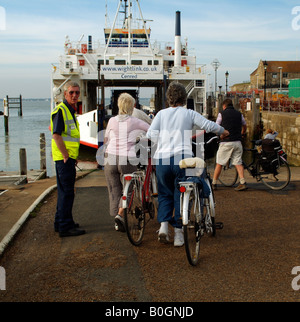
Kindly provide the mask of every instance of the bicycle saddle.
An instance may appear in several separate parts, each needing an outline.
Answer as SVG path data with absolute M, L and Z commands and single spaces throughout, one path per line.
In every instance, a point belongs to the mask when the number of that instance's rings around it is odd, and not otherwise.
M 188 159 L 184 159 L 179 162 L 179 167 L 182 169 L 193 168 L 197 168 L 204 169 L 206 166 L 206 164 L 204 160 L 200 158 L 186 158 Z

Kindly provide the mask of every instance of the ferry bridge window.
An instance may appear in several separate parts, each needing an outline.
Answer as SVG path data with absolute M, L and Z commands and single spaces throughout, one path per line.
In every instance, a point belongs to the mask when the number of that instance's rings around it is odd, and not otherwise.
M 104 65 L 104 60 L 98 60 L 98 65 Z
M 115 65 L 126 65 L 126 61 L 124 60 L 115 60 Z
M 158 60 L 154 60 L 154 65 L 159 65 L 159 61 Z M 148 65 L 152 65 L 152 60 L 148 60 Z
M 142 60 L 132 60 L 131 63 L 133 65 L 143 65 L 143 64 Z
M 101 66 L 105 65 L 109 65 L 109 60 L 106 60 L 106 64 L 105 64 L 103 59 L 99 60 L 98 59 L 98 64 L 102 65 Z
M 204 80 L 196 80 L 196 86 L 199 87 L 204 87 Z

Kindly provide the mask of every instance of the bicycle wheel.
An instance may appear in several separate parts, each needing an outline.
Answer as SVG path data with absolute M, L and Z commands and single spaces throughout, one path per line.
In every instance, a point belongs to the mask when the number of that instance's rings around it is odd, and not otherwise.
M 221 183 L 222 184 L 227 187 L 232 187 L 236 182 L 238 178 L 238 174 L 235 166 L 231 164 L 231 160 L 229 160 L 227 164 L 224 166 L 222 166 L 222 170 L 218 179 Z
M 260 178 L 264 185 L 273 190 L 281 190 L 283 189 L 289 184 L 291 176 L 290 168 L 287 162 L 281 159 L 280 160 L 280 164 L 278 168 L 276 169 L 274 173 L 266 173 L 263 169 L 260 163 L 258 163 L 258 173 Z
M 215 215 L 215 203 L 214 198 L 213 191 L 211 188 L 211 192 L 209 196 L 209 197 L 204 199 L 203 215 L 205 226 L 206 232 L 211 236 L 215 236 L 216 234 Z M 210 186 L 208 179 L 206 181 L 209 186 Z
M 128 207 L 124 209 L 124 214 L 125 224 L 127 235 L 129 240 L 133 245 L 138 246 L 141 244 L 144 235 L 145 225 L 145 216 L 144 211 L 142 205 L 142 199 L 140 185 L 142 184 L 137 180 L 132 180 L 129 187 L 129 194 Z
M 188 224 L 183 226 L 184 230 L 184 234 L 185 248 L 187 256 L 189 262 L 192 266 L 196 266 L 199 260 L 200 251 L 201 229 L 201 214 L 199 208 L 197 204 L 197 192 L 194 188 L 190 193 L 189 202 L 189 217 Z

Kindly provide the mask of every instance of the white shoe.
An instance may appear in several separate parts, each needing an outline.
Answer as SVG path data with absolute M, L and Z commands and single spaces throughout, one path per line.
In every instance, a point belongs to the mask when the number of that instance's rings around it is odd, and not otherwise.
M 184 237 L 182 228 L 175 228 L 174 231 L 175 232 L 174 237 L 174 246 L 176 247 L 180 247 L 184 245 Z
M 161 243 L 169 243 L 168 226 L 168 222 L 162 222 L 159 230 L 158 239 Z
M 115 230 L 117 231 L 124 232 L 126 231 L 125 226 L 124 218 L 122 217 L 118 214 L 119 215 L 115 216 Z

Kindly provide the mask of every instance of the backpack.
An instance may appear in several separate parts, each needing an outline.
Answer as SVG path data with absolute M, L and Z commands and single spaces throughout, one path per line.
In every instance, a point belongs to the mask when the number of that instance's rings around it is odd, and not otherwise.
M 282 148 L 279 140 L 275 139 L 263 139 L 262 142 L 262 151 L 267 154 L 269 153 L 272 154 L 277 154 L 278 150 L 280 150 Z

